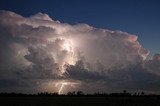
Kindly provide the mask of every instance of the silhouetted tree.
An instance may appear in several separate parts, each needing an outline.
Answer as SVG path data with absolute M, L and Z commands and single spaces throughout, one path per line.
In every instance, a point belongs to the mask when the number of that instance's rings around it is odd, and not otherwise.
M 142 91 L 141 94 L 143 96 L 146 94 Z
M 67 95 L 72 96 L 76 95 L 76 92 L 74 91 L 72 92 L 68 92 Z
M 77 95 L 80 96 L 80 95 L 84 95 L 85 94 L 81 91 L 77 91 Z
M 125 90 L 123 90 L 123 93 L 126 94 L 128 92 Z

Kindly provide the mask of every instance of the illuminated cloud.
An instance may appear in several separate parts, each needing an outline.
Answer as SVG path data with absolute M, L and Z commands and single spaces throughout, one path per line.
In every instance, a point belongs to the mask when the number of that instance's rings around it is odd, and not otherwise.
M 146 60 L 144 63 L 144 68 L 146 68 L 146 70 L 150 72 L 160 76 L 160 54 L 156 54 L 152 57 L 154 58 L 150 60 Z
M 115 91 L 123 89 L 137 90 L 156 90 L 160 88 L 158 84 L 160 72 L 159 55 L 155 55 L 152 60 L 147 60 L 148 54 L 149 56 L 149 51 L 141 47 L 141 46 L 137 40 L 139 38 L 135 35 L 129 34 L 125 32 L 119 31 L 112 31 L 104 29 L 95 28 L 86 24 L 80 24 L 72 25 L 65 23 L 61 23 L 50 18 L 47 14 L 39 13 L 30 17 L 24 17 L 15 13 L 8 11 L 0 11 L 0 50 L 1 48 L 0 57 L 0 61 L 2 62 L 0 65 L 0 81 L 1 91 L 5 90 L 9 91 L 16 90 L 20 92 L 34 92 L 33 88 L 39 91 L 44 91 L 44 89 L 50 91 L 61 91 L 65 86 L 69 86 L 68 91 L 75 85 L 77 86 L 72 90 L 76 90 L 80 89 L 88 92 L 87 89 L 91 89 L 90 91 L 96 92 L 100 90 L 115 90 Z M 153 87 L 153 89 L 147 88 L 148 85 Z M 57 83 L 62 86 L 58 89 Z M 100 86 L 99 88 L 95 88 L 98 83 Z M 47 85 L 47 88 L 43 87 Z

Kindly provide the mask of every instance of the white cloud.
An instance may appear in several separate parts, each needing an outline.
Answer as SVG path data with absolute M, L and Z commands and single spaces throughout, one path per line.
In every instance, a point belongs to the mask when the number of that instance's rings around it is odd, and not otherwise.
M 139 38 L 135 35 L 129 34 L 125 32 L 117 31 L 112 31 L 105 29 L 101 29 L 95 28 L 86 24 L 80 24 L 72 25 L 65 23 L 61 23 L 57 21 L 52 20 L 47 14 L 39 13 L 30 17 L 24 17 L 15 13 L 8 11 L 0 11 L 0 50 L 1 48 L 0 57 L 0 61 L 4 61 L 0 65 L 0 72 L 1 80 L 9 81 L 9 78 L 13 80 L 17 77 L 22 80 L 18 81 L 17 79 L 14 81 L 21 85 L 21 81 L 25 81 L 24 85 L 31 82 L 38 83 L 38 85 L 44 85 L 41 83 L 48 83 L 51 79 L 53 82 L 62 80 L 71 80 L 76 83 L 82 82 L 83 85 L 87 81 L 89 85 L 94 86 L 93 81 L 103 84 L 102 88 L 109 88 L 120 87 L 120 83 L 124 84 L 126 88 L 133 88 L 138 87 L 141 89 L 148 84 L 148 80 L 143 80 L 144 76 L 147 76 L 148 79 L 153 80 L 154 84 L 158 86 L 155 89 L 160 87 L 157 84 L 157 80 L 160 80 L 156 77 L 151 77 L 157 74 L 159 75 L 159 56 L 155 56 L 154 60 L 146 60 L 147 56 L 149 55 L 149 51 L 141 47 L 141 46 L 137 40 Z M 142 87 L 136 83 L 136 75 L 141 75 L 142 79 L 139 79 L 139 82 L 144 83 Z M 5 74 L 9 72 L 10 78 Z M 69 68 L 67 72 L 65 68 Z M 24 78 L 29 79 L 28 82 Z M 103 86 L 107 84 L 109 86 Z

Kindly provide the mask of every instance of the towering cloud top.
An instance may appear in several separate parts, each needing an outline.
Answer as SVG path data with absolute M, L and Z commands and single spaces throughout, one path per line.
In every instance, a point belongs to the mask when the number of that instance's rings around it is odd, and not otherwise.
M 6 90 L 10 91 L 14 90 L 23 91 L 33 91 L 33 83 L 39 91 L 43 91 L 44 89 L 56 91 L 58 91 L 57 83 L 63 82 L 67 86 L 65 90 L 72 88 L 81 89 L 87 92 L 86 88 L 81 86 L 86 83 L 92 91 L 97 91 L 97 89 L 105 90 L 107 89 L 111 89 L 115 87 L 120 87 L 119 89 L 125 89 L 125 87 L 130 89 L 134 89 L 134 87 L 139 87 L 139 89 L 143 89 L 147 85 L 154 83 L 156 87 L 153 88 L 158 89 L 156 81 L 160 79 L 157 75 L 157 72 L 159 76 L 159 58 L 159 54 L 156 54 L 152 60 L 147 60 L 147 56 L 149 55 L 149 51 L 141 47 L 141 46 L 137 40 L 139 38 L 135 35 L 132 35 L 125 32 L 119 31 L 112 31 L 104 29 L 95 28 L 86 24 L 80 24 L 72 25 L 65 23 L 61 23 L 57 21 L 52 20 L 47 14 L 39 13 L 30 17 L 24 17 L 15 13 L 8 11 L 1 11 L 0 14 L 0 59 L 1 62 L 0 67 L 0 86 L 2 86 L 0 90 Z M 102 86 L 99 88 L 94 88 L 96 82 Z M 136 85 L 136 81 L 143 82 L 143 85 Z M 7 81 L 7 86 L 2 82 Z M 13 85 L 16 89 L 10 89 Z M 26 86 L 28 86 L 27 89 L 21 89 Z M 152 82 L 147 82 L 149 78 Z M 124 88 L 122 88 L 121 84 L 124 84 Z M 53 83 L 54 87 L 50 87 Z M 47 88 L 43 87 L 47 84 Z M 144 79 L 139 77 L 139 76 L 144 77 Z M 156 63 L 156 65 L 153 69 L 153 67 Z

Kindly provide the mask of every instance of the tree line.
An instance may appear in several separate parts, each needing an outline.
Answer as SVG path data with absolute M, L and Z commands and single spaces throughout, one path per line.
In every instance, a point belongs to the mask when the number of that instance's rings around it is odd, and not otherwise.
M 15 92 L 10 93 L 4 92 L 0 93 L 0 96 L 88 96 L 103 97 L 121 97 L 125 96 L 123 97 L 134 96 L 160 96 L 160 95 L 150 94 L 146 94 L 142 91 L 143 92 L 136 92 L 132 94 L 133 93 L 128 93 L 125 89 L 123 92 L 117 93 L 102 93 L 98 92 L 90 94 L 89 93 L 85 93 L 81 91 L 77 91 L 69 92 L 65 94 L 58 94 L 58 92 L 51 93 L 47 92 L 41 92 L 36 94 L 32 94 L 18 93 L 13 93 Z

